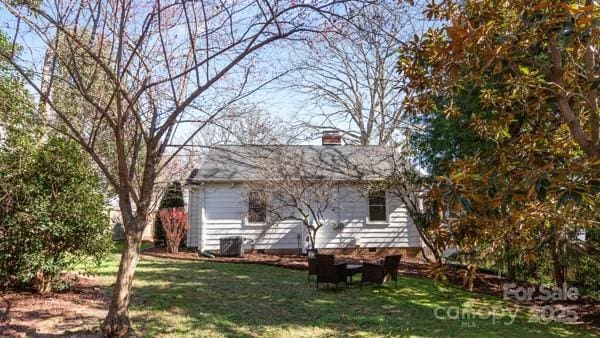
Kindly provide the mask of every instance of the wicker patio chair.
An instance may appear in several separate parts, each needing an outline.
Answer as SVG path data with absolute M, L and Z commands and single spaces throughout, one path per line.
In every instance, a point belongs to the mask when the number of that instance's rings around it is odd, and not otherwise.
M 362 289 L 363 284 L 370 283 L 381 285 L 388 280 L 394 280 L 396 288 L 397 284 L 398 267 L 401 259 L 401 255 L 394 255 L 392 256 L 386 256 L 382 264 L 364 262 L 362 270 L 361 287 Z
M 317 258 L 310 258 L 309 256 L 308 261 L 308 280 L 310 283 L 310 277 L 313 275 L 317 276 Z
M 318 290 L 319 283 L 324 283 L 328 284 L 331 283 L 335 284 L 336 288 L 338 283 L 344 283 L 347 288 L 347 263 L 335 264 L 335 255 L 323 255 L 319 254 L 317 257 L 317 277 L 316 286 Z

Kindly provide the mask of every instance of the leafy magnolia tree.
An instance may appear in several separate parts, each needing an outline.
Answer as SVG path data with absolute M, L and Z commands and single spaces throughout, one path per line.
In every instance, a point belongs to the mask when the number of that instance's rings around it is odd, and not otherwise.
M 598 115 L 596 78 L 594 74 L 598 44 L 597 12 L 589 1 L 586 7 L 572 2 L 520 2 L 467 1 L 463 2 L 443 1 L 428 8 L 428 16 L 442 21 L 441 27 L 435 27 L 402 48 L 399 69 L 409 80 L 405 89 L 409 109 L 416 115 L 426 115 L 441 111 L 450 119 L 466 119 L 470 128 L 482 139 L 496 145 L 488 151 L 478 152 L 452 161 L 438 181 L 444 183 L 443 195 L 449 208 L 448 221 L 453 236 L 464 252 L 486 257 L 496 257 L 508 251 L 515 253 L 528 262 L 534 262 L 542 249 L 548 250 L 553 264 L 553 274 L 557 285 L 564 285 L 568 252 L 585 250 L 575 235 L 578 231 L 597 227 L 598 214 L 594 211 L 599 199 L 598 178 Z M 466 88 L 470 91 L 469 98 L 483 109 L 476 111 L 460 101 Z
M 125 243 L 109 309 L 102 331 L 107 336 L 124 336 L 130 329 L 128 305 L 143 232 L 153 205 L 156 180 L 186 145 L 229 106 L 260 88 L 252 76 L 257 53 L 284 39 L 302 40 L 316 32 L 325 30 L 329 21 L 347 18 L 344 3 L 349 0 L 322 0 L 307 2 L 267 1 L 250 2 L 242 1 L 213 2 L 197 1 L 150 1 L 142 3 L 132 0 L 39 2 L 0 0 L 13 21 L 18 21 L 13 30 L 11 40 L 23 45 L 32 54 L 19 56 L 5 51 L 0 56 L 4 62 L 8 62 L 24 77 L 28 85 L 62 123 L 61 132 L 76 140 L 92 158 L 108 183 L 118 195 L 125 231 Z M 92 107 L 88 122 L 82 125 L 52 95 L 52 81 L 43 81 L 54 78 L 51 65 L 56 62 L 66 66 L 66 72 L 58 73 L 70 84 L 74 94 Z M 41 44 L 53 51 L 48 62 L 39 62 L 36 52 Z M 66 46 L 70 53 L 59 52 L 56 41 Z M 109 143 L 99 142 L 97 136 L 105 133 Z M 84 54 L 86 71 L 82 72 L 82 60 L 79 51 Z M 101 90 L 89 91 L 90 86 Z M 105 83 L 97 85 L 97 78 Z
M 174 181 L 169 184 L 164 193 L 160 203 L 158 213 L 163 209 L 178 208 L 183 208 L 185 205 L 181 184 L 180 182 Z M 155 220 L 155 232 L 156 242 L 161 243 L 168 244 L 165 229 L 162 222 L 162 219 L 158 214 Z
M 410 79 L 409 90 L 410 111 L 431 110 L 435 105 L 432 96 L 455 93 L 467 83 L 481 88 L 480 96 L 484 107 L 495 111 L 497 124 L 486 124 L 489 134 L 506 135 L 512 121 L 522 119 L 523 112 L 531 120 L 550 112 L 558 118 L 570 134 L 570 140 L 576 143 L 588 159 L 593 159 L 600 155 L 600 127 L 597 68 L 600 33 L 598 5 L 594 0 L 578 1 L 513 2 L 509 1 L 464 1 L 444 0 L 427 8 L 427 17 L 446 23 L 440 26 L 432 28 L 425 34 L 406 45 L 399 63 L 400 71 Z M 444 104 L 447 115 L 459 114 L 455 100 L 450 100 Z M 523 111 L 514 111 L 514 104 L 518 104 Z
M 50 135 L 46 143 L 39 146 L 33 136 L 27 143 L 22 137 L 14 140 L 9 132 L 7 143 L 0 151 L 0 233 L 2 237 L 0 244 L 0 278 L 4 281 L 14 281 L 33 284 L 40 293 L 49 292 L 62 272 L 90 257 L 99 263 L 110 246 L 110 230 L 107 213 L 104 204 L 104 197 L 100 190 L 99 181 L 88 159 L 75 142 L 54 134 Z
M 159 210 L 159 215 L 163 228 L 168 253 L 177 253 L 179 249 L 180 244 L 189 228 L 188 216 L 183 208 L 167 208 Z

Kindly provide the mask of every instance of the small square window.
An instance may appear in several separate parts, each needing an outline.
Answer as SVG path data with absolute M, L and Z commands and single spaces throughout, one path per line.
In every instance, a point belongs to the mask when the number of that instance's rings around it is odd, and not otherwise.
M 265 197 L 263 193 L 256 191 L 250 191 L 248 198 L 248 223 L 265 223 L 266 221 L 267 206 Z
M 385 191 L 381 190 L 370 190 L 369 193 L 369 221 L 383 222 L 387 221 L 387 215 L 386 204 Z

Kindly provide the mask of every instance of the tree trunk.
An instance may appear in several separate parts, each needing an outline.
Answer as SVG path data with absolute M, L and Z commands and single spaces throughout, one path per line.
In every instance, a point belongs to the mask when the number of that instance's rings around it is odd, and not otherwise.
M 565 270 L 562 266 L 560 259 L 560 247 L 558 242 L 558 238 L 555 238 L 553 242 L 552 250 L 553 269 L 553 273 L 555 282 L 557 287 L 562 288 L 565 282 Z
M 309 228 L 309 237 L 311 244 L 311 249 L 314 250 L 316 249 L 316 230 L 313 230 Z
M 551 244 L 551 252 L 553 267 L 553 276 L 557 287 L 562 288 L 564 285 L 566 278 L 565 274 L 565 270 L 560 260 L 561 256 L 560 236 L 559 227 L 555 225 L 553 227 L 554 232 Z
M 171 240 L 167 240 L 167 252 L 170 253 L 178 253 L 178 249 L 179 245 L 173 241 Z
M 52 291 L 52 279 L 50 275 L 41 271 L 39 271 L 36 275 L 35 284 L 35 288 L 38 293 L 43 295 L 48 294 Z
M 504 255 L 504 261 L 506 265 L 506 273 L 507 277 L 511 280 L 515 280 L 517 276 L 517 264 L 516 260 L 517 258 L 512 251 L 512 246 L 509 240 L 505 238 Z
M 116 282 L 113 291 L 112 299 L 110 304 L 109 311 L 102 325 L 102 335 L 109 337 L 122 337 L 128 334 L 130 330 L 130 322 L 128 310 L 128 306 L 130 301 L 130 293 L 136 266 L 138 261 L 142 234 L 142 230 L 137 233 L 129 233 L 126 235 L 125 246 L 123 250 Z
M 554 277 L 557 288 L 558 287 L 562 289 L 565 283 L 565 278 L 564 269 L 561 267 L 556 263 L 554 263 Z

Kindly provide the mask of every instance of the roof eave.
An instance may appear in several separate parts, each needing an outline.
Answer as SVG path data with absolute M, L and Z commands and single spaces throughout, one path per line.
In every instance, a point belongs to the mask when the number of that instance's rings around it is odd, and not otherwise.
M 186 184 L 190 184 L 199 185 L 205 183 L 239 183 L 254 182 L 271 181 L 273 180 L 263 179 L 226 179 L 228 180 L 222 179 L 188 179 Z M 386 179 L 385 177 L 370 177 L 372 178 L 352 179 L 328 179 L 323 181 L 348 182 L 358 183 L 363 182 L 382 181 Z M 278 181 L 284 181 L 283 179 Z

